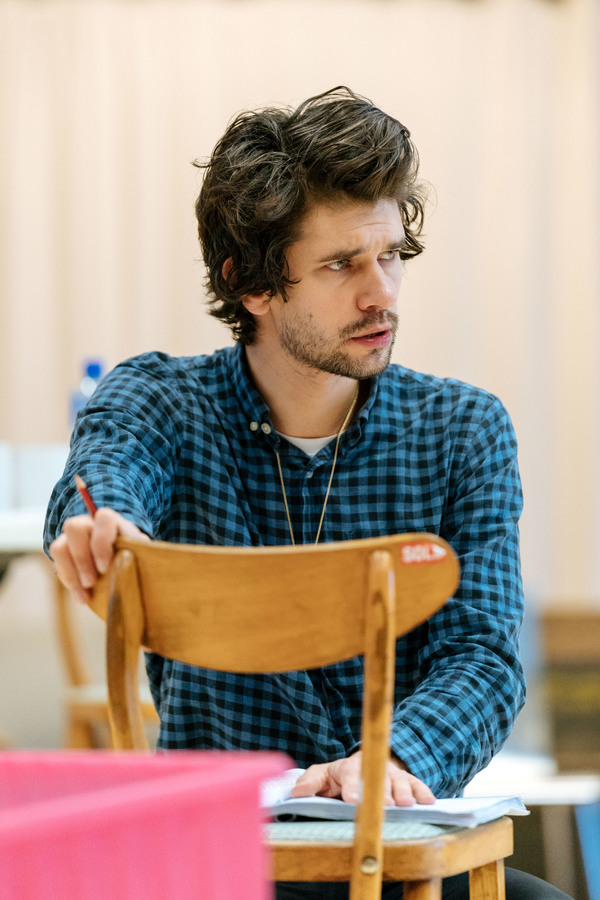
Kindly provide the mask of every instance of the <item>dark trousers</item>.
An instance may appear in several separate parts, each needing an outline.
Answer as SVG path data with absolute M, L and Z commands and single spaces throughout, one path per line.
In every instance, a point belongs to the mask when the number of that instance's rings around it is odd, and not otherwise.
M 506 889 L 506 900 L 573 900 L 563 892 L 534 876 L 506 867 L 505 871 Z M 348 900 L 348 885 L 344 883 L 323 883 L 279 882 L 276 886 L 276 900 Z M 468 873 L 444 879 L 442 885 L 442 900 L 469 900 L 469 884 Z M 402 885 L 397 883 L 384 883 L 381 897 L 387 900 L 402 900 Z

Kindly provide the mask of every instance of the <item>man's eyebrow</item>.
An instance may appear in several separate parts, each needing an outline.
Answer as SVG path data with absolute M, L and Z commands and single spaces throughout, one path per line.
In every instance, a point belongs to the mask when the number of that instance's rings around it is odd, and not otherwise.
M 366 252 L 366 248 L 361 247 L 352 249 L 341 249 L 318 260 L 318 264 L 326 264 L 332 262 L 351 259 Z M 401 250 L 405 248 L 406 244 L 405 236 L 391 242 L 379 252 L 386 252 L 394 250 Z

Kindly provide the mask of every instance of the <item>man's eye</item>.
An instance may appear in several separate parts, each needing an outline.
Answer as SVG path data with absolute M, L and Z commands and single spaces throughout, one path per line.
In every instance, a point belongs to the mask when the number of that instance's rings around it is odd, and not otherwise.
M 391 250 L 385 251 L 381 253 L 379 258 L 386 260 L 391 260 L 395 258 L 400 253 L 399 249 L 393 249 Z
M 344 269 L 346 265 L 346 260 L 338 260 L 332 262 L 328 264 L 328 268 L 334 271 L 340 271 Z

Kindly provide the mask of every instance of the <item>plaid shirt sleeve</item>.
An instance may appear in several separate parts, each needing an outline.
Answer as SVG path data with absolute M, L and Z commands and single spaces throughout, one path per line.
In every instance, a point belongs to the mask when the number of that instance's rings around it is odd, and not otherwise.
M 524 701 L 524 678 L 518 655 L 518 637 L 523 609 L 518 540 L 518 524 L 522 503 L 517 461 L 517 446 L 510 420 L 499 401 L 481 392 L 474 407 L 458 421 L 453 455 L 449 461 L 447 498 L 439 530 L 458 555 L 461 567 L 460 588 L 437 615 L 410 637 L 419 645 L 416 662 L 420 675 L 418 687 L 398 703 L 394 712 L 392 746 L 395 754 L 440 797 L 456 794 L 488 762 L 505 740 Z M 399 654 L 412 655 L 406 646 L 411 640 L 400 641 Z
M 175 463 L 179 438 L 182 429 L 181 400 L 177 392 L 177 384 L 167 379 L 152 377 L 157 366 L 138 367 L 128 361 L 107 375 L 88 402 L 83 413 L 78 416 L 71 438 L 71 447 L 64 474 L 54 489 L 50 499 L 44 535 L 44 545 L 46 552 L 53 537 L 60 533 L 63 523 L 68 517 L 86 512 L 82 501 L 74 487 L 73 476 L 77 473 L 85 480 L 97 507 L 108 507 L 121 513 L 151 537 L 159 537 L 163 520 L 168 514 L 175 482 Z

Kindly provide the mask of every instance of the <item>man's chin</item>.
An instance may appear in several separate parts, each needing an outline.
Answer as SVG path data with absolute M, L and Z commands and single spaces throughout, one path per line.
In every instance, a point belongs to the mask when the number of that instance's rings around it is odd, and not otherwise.
M 331 358 L 330 360 L 323 360 L 315 367 L 323 371 L 339 376 L 361 380 L 368 379 L 378 375 L 386 369 L 390 362 L 391 356 L 391 347 L 388 352 L 382 356 L 373 355 L 363 359 L 356 359 L 348 356 Z

